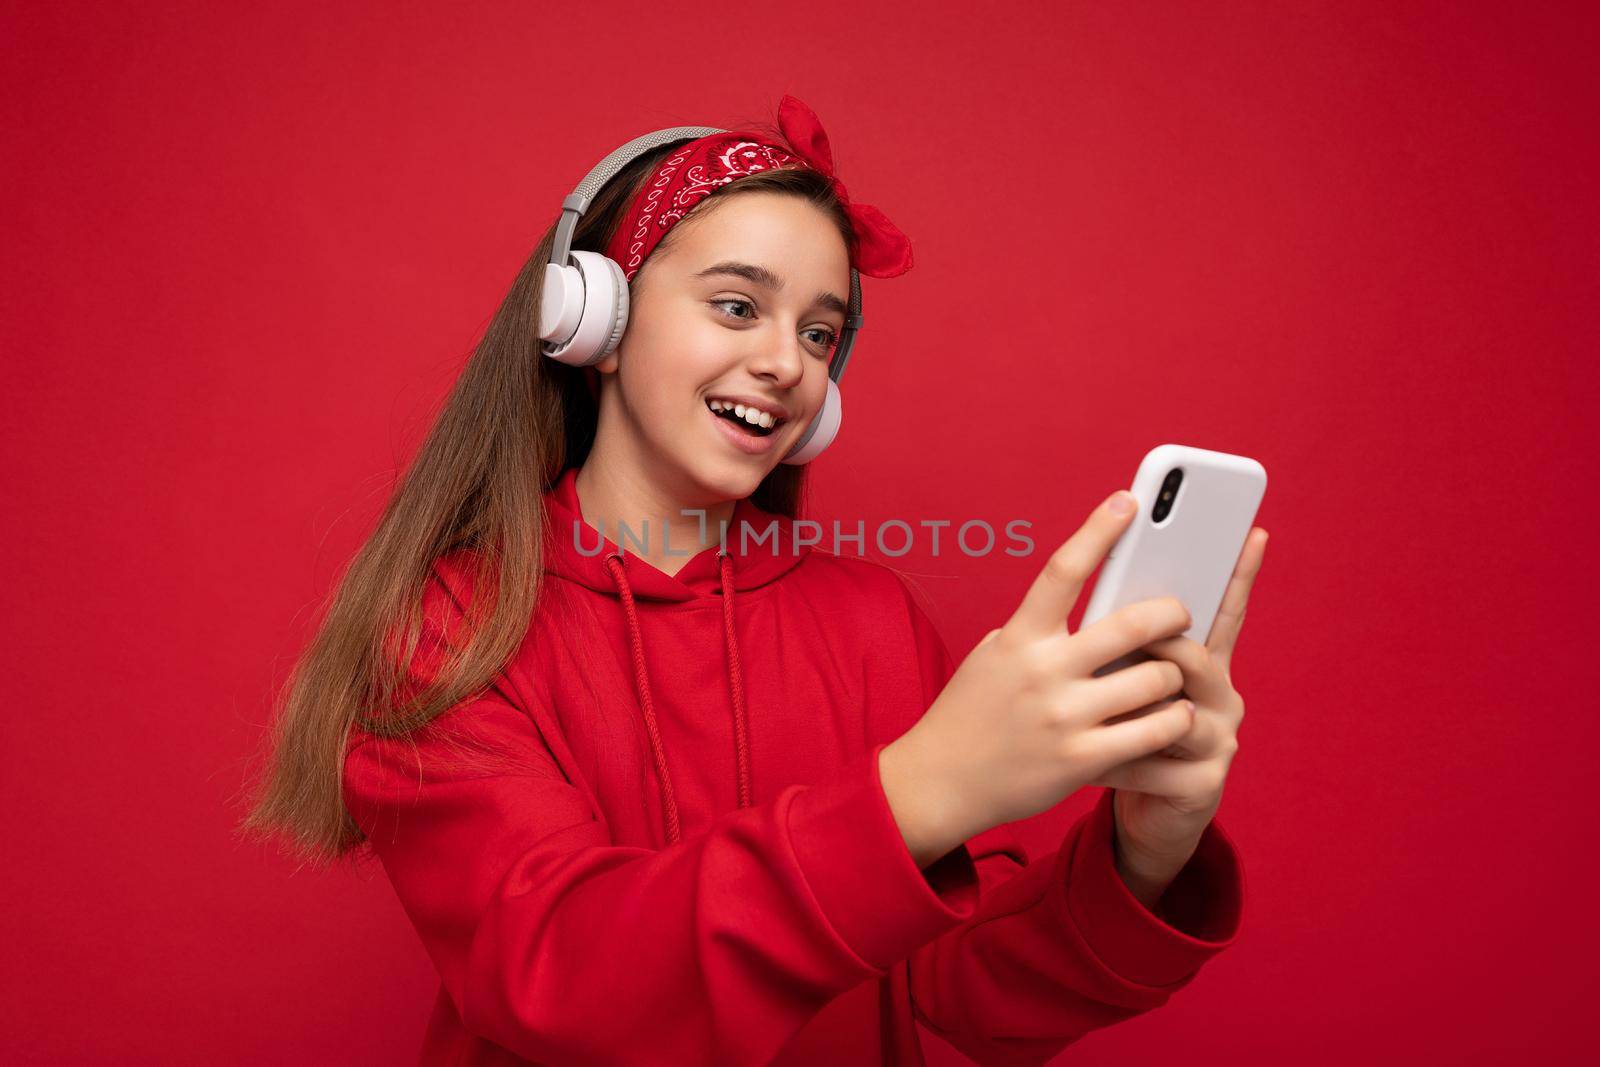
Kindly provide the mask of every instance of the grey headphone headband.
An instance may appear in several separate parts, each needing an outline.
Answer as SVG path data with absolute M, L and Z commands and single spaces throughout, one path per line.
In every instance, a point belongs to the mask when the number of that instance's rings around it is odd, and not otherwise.
M 637 137 L 614 150 L 589 171 L 571 194 L 564 199 L 549 262 L 559 265 L 567 265 L 577 221 L 588 209 L 594 197 L 603 185 L 641 155 L 670 142 L 694 140 L 714 134 L 731 132 L 717 127 L 681 126 L 662 129 Z M 848 310 L 836 353 L 829 369 L 829 377 L 837 383 L 842 377 L 858 332 L 862 325 L 860 284 L 858 272 L 853 266 L 850 270 L 850 290 Z

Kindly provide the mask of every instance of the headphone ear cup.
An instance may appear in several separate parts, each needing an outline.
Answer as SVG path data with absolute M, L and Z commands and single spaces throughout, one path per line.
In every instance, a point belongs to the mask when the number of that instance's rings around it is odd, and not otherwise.
M 794 466 L 804 464 L 815 458 L 828 448 L 838 434 L 842 421 L 842 393 L 837 383 L 830 377 L 827 381 L 827 391 L 822 408 L 812 420 L 805 432 L 780 462 Z
M 540 346 L 547 351 L 569 340 L 577 329 L 583 311 L 583 278 L 577 267 L 546 263 L 541 293 L 539 332 L 541 340 L 550 344 Z
M 629 320 L 630 306 L 630 288 L 620 265 L 606 256 L 594 253 L 582 253 L 587 256 L 592 255 L 610 276 L 609 298 L 611 327 L 603 346 L 593 360 L 598 361 L 615 350 L 625 332 Z
M 615 349 L 626 329 L 629 310 L 629 288 L 620 266 L 604 255 L 587 251 L 574 251 L 569 254 L 570 266 L 547 265 L 540 313 L 541 349 L 546 356 L 572 366 L 589 366 L 599 361 Z

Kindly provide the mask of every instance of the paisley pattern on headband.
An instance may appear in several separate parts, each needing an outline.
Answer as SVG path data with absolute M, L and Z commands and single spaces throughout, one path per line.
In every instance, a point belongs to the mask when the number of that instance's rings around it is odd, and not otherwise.
M 630 215 L 632 222 L 626 221 L 620 227 L 607 255 L 623 267 L 625 276 L 630 280 L 642 264 L 643 259 L 656 242 L 648 240 L 652 220 L 659 207 L 661 199 L 678 169 L 689 156 L 693 147 L 692 143 L 663 163 L 634 205 Z M 619 240 L 626 242 L 625 247 L 619 254 L 617 247 Z
M 634 201 L 605 253 L 621 267 L 630 281 L 666 233 L 702 199 L 740 177 L 761 171 L 806 166 L 827 176 L 850 218 L 855 235 L 850 247 L 850 264 L 861 274 L 878 277 L 895 277 L 912 267 L 911 241 L 876 207 L 852 203 L 835 173 L 831 145 L 814 112 L 798 99 L 786 94 L 780 103 L 777 122 L 787 144 L 776 143 L 761 134 L 746 131 L 714 134 L 683 145 L 662 163 Z
M 733 139 L 720 146 L 713 145 L 708 148 L 710 159 L 689 167 L 684 174 L 684 185 L 674 194 L 671 205 L 659 214 L 655 224 L 664 231 L 676 223 L 704 197 L 739 177 L 762 171 L 804 165 L 803 161 L 762 143 L 741 139 Z

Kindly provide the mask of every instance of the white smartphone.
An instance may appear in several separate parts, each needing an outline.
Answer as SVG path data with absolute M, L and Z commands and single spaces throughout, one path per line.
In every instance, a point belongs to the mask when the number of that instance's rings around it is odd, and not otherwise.
M 1080 630 L 1129 603 L 1173 595 L 1187 607 L 1193 622 L 1182 636 L 1205 644 L 1231 575 L 1247 539 L 1266 488 L 1267 475 L 1261 463 L 1247 457 L 1175 444 L 1163 444 L 1145 454 L 1130 489 L 1140 502 L 1137 514 L 1106 558 L 1080 624 Z M 1151 658 L 1139 650 L 1096 671 L 1097 676 Z

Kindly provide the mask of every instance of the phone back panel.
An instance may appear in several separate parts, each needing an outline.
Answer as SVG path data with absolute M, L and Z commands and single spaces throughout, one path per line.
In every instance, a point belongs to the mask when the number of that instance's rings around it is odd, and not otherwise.
M 1203 644 L 1208 636 L 1226 587 L 1252 525 L 1266 487 L 1266 473 L 1261 464 L 1249 457 L 1166 443 L 1151 450 L 1142 460 L 1131 490 L 1140 502 L 1136 516 L 1105 560 L 1080 626 L 1087 626 L 1126 605 L 1141 600 L 1172 595 L 1180 599 L 1193 617 L 1191 627 L 1182 635 Z M 1150 518 L 1166 475 L 1175 466 L 1184 471 L 1172 508 L 1159 524 Z

